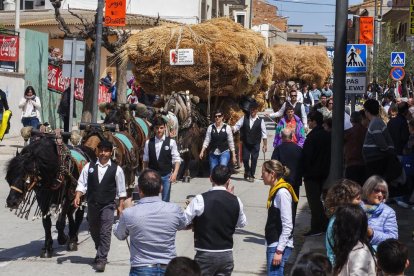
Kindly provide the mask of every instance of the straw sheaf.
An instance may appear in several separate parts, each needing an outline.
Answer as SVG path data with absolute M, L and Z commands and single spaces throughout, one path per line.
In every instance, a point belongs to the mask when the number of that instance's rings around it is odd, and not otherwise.
M 274 67 L 273 80 L 277 81 L 296 80 L 300 80 L 309 83 L 316 82 L 320 87 L 328 79 L 331 73 L 332 69 L 331 61 L 329 59 L 324 48 L 319 46 L 309 46 L 287 45 L 277 45 L 270 48 L 274 57 Z
M 149 93 L 162 94 L 169 94 L 173 91 L 187 90 L 203 99 L 208 98 L 209 76 L 209 55 L 210 57 L 210 76 L 211 96 L 238 96 L 251 94 L 266 90 L 271 82 L 273 70 L 273 57 L 266 47 L 263 37 L 258 33 L 245 29 L 239 24 L 225 18 L 218 18 L 195 25 L 175 25 L 161 26 L 145 30 L 131 37 L 120 52 L 119 57 L 125 61 L 130 60 L 135 64 L 134 73 L 139 84 Z M 189 48 L 194 49 L 194 66 L 170 66 L 169 61 L 169 50 L 177 48 Z M 253 70 L 260 61 L 263 61 L 258 78 L 253 77 Z

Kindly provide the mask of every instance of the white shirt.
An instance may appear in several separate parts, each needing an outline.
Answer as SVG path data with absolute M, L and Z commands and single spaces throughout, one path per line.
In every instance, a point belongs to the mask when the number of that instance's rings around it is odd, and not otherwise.
M 282 251 L 287 247 L 293 248 L 293 236 L 290 240 L 289 238 L 292 234 L 293 227 L 292 214 L 292 197 L 287 189 L 279 189 L 274 199 L 274 208 L 280 209 L 280 214 L 282 225 L 282 233 L 280 234 L 279 241 L 273 243 L 267 246 L 270 247 L 276 247 L 277 245 L 277 250 Z
M 219 128 L 214 124 L 215 125 L 218 132 L 225 131 L 226 131 L 227 135 L 227 139 L 229 147 L 229 149 L 233 152 L 235 151 L 235 147 L 234 143 L 233 134 L 230 127 L 228 127 L 228 125 L 223 123 L 221 127 Z M 205 140 L 204 138 L 203 148 L 207 148 L 209 146 L 211 139 L 211 135 L 213 128 L 212 129 L 213 124 L 211 124 L 208 128 L 207 130 Z M 215 155 L 220 155 L 221 153 L 219 149 L 216 149 L 214 152 Z
M 117 165 L 117 169 L 115 177 L 116 185 L 116 189 L 117 197 L 119 198 L 126 197 L 125 178 L 124 173 L 121 167 Z M 84 194 L 87 192 L 88 184 L 87 182 L 88 180 L 89 167 L 90 163 L 87 163 L 82 170 L 82 171 L 78 180 L 78 184 L 76 190 L 77 191 L 81 192 Z M 98 177 L 99 183 L 101 182 L 107 170 L 111 164 L 111 160 L 110 160 L 104 165 L 102 165 L 98 159 L 96 163 L 98 166 Z
M 174 139 L 170 139 L 170 143 L 169 147 L 171 148 L 172 160 L 172 164 L 179 163 L 181 163 L 181 158 L 178 151 L 176 142 Z M 165 133 L 160 140 L 155 135 L 155 143 L 156 157 L 158 161 L 161 149 L 163 143 L 166 138 Z M 143 161 L 145 162 L 149 162 L 149 140 L 147 140 L 145 144 L 144 150 Z
M 40 122 L 40 115 L 41 103 L 39 97 L 35 96 L 33 100 L 27 100 L 27 99 L 23 97 L 20 101 L 18 106 L 22 109 L 22 118 L 33 117 L 37 117 L 39 120 Z
M 242 116 L 236 123 L 233 127 L 233 132 L 236 132 L 240 130 L 240 129 L 243 125 L 245 116 Z M 261 127 L 262 139 L 267 139 L 267 132 L 264 120 L 262 118 L 261 123 Z M 254 118 L 250 116 L 249 117 L 249 125 L 251 129 L 253 125 L 256 120 L 260 118 L 256 115 Z
M 184 215 L 186 220 L 186 224 L 187 226 L 191 224 L 193 220 L 196 216 L 200 216 L 203 214 L 204 210 L 204 201 L 203 196 L 200 194 L 193 199 L 187 207 L 184 212 Z M 238 196 L 237 198 L 239 205 L 240 208 L 238 220 L 236 226 L 236 227 L 241 228 L 242 228 L 247 225 L 247 220 L 245 215 L 243 211 L 243 205 Z M 217 252 L 231 251 L 233 249 L 221 250 L 210 250 L 195 248 L 195 249 L 200 251 Z M 219 190 L 226 191 L 226 188 L 223 186 L 214 186 L 208 191 Z
M 282 106 L 277 112 L 269 114 L 269 117 L 273 118 L 278 117 L 282 117 L 284 114 L 286 107 L 286 101 Z M 301 119 L 304 126 L 307 127 L 307 115 L 305 109 L 304 104 L 301 104 Z M 288 103 L 294 107 L 292 108 L 295 108 L 298 101 L 293 104 L 289 101 Z

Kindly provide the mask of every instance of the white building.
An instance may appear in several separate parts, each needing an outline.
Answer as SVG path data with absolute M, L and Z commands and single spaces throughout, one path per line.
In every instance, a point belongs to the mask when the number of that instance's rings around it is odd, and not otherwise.
M 253 28 L 251 29 L 257 32 L 260 32 L 263 37 L 265 38 L 265 42 L 267 47 L 270 47 L 277 44 L 287 44 L 287 33 L 282 31 L 276 27 L 270 24 L 262 24 L 260 25 L 251 27 Z

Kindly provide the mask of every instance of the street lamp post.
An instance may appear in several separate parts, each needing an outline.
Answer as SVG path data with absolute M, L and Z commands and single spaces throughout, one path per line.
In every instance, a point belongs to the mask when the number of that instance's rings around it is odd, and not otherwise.
M 96 30 L 95 51 L 94 74 L 93 96 L 92 103 L 92 123 L 97 123 L 97 111 L 98 101 L 99 87 L 100 67 L 101 47 L 102 43 L 103 15 L 103 10 L 104 0 L 98 0 L 97 14 L 96 23 Z
M 332 121 L 331 163 L 329 179 L 328 183 L 332 183 L 332 181 L 342 178 L 343 174 L 343 156 L 344 134 L 345 90 L 346 68 L 346 57 L 347 35 L 347 20 L 348 0 L 336 0 L 335 32 L 335 41 L 334 45 L 335 49 L 334 66 L 334 103 Z

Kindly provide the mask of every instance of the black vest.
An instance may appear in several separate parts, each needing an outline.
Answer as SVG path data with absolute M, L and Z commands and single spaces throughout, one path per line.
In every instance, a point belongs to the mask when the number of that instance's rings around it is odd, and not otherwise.
M 211 138 L 210 143 L 210 151 L 213 152 L 218 148 L 221 152 L 223 152 L 229 149 L 228 139 L 228 135 L 226 131 L 227 126 L 228 125 L 224 124 L 219 133 L 218 131 L 215 125 L 216 124 L 212 124 Z
M 303 101 L 305 105 L 311 105 L 312 103 L 310 96 L 310 92 L 309 91 L 305 93 L 304 94 L 304 101 Z
M 196 216 L 194 220 L 194 236 L 195 248 L 210 250 L 224 250 L 233 248 L 233 234 L 234 234 L 238 219 L 240 210 L 240 206 L 237 197 L 225 190 L 213 190 L 202 194 L 204 201 L 204 213 L 200 216 Z
M 240 131 L 241 135 L 241 138 L 242 142 L 251 145 L 260 144 L 262 135 L 261 126 L 261 121 L 262 119 L 258 117 L 254 122 L 252 128 L 250 128 L 249 117 L 250 116 L 245 116 L 243 122 L 243 124 Z
M 301 110 L 302 104 L 303 103 L 297 102 L 294 108 L 294 114 L 300 118 L 302 121 L 302 114 Z
M 274 207 L 274 200 L 278 191 L 278 189 L 275 194 L 273 196 L 271 200 L 271 205 L 268 210 L 268 215 L 266 224 L 265 229 L 265 237 L 267 244 L 268 245 L 269 245 L 279 240 L 279 238 L 282 232 L 282 224 L 280 210 L 280 209 Z M 295 225 L 296 208 L 297 204 L 293 201 L 293 197 L 292 200 L 292 224 Z M 289 239 L 293 238 L 293 228 L 290 236 Z M 285 188 L 281 188 L 279 189 L 283 189 Z
M 151 169 L 158 171 L 162 177 L 172 172 L 173 167 L 172 162 L 172 156 L 170 144 L 170 139 L 169 137 L 165 137 L 165 139 L 160 150 L 160 155 L 159 153 L 158 161 L 156 156 L 155 141 L 155 137 L 154 137 L 149 140 L 148 146 L 149 158 L 149 163 L 148 167 Z
M 88 185 L 87 194 L 88 203 L 103 205 L 111 204 L 115 202 L 116 192 L 116 182 L 115 178 L 117 169 L 117 164 L 112 161 L 110 166 L 107 169 L 100 183 L 99 184 L 98 171 L 98 164 L 91 162 L 89 166 L 87 185 Z

